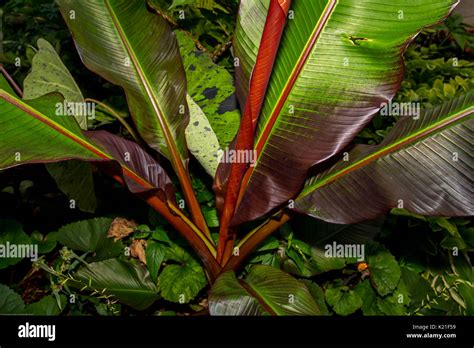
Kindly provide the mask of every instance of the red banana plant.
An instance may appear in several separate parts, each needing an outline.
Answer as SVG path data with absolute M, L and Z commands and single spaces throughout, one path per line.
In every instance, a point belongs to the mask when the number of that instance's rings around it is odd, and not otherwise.
M 83 132 L 73 119 L 56 116 L 52 109 L 58 97 L 51 95 L 32 100 L 23 100 L 10 86 L 12 79 L 0 79 L 0 124 L 4 133 L 0 139 L 0 170 L 24 163 L 56 162 L 74 158 L 94 163 L 143 199 L 167 220 L 191 245 L 203 262 L 212 282 L 224 271 L 235 270 L 262 241 L 291 218 L 295 211 L 335 223 L 355 223 L 384 214 L 402 199 L 406 208 L 419 214 L 460 216 L 474 214 L 470 200 L 469 153 L 472 149 L 472 131 L 473 95 L 469 93 L 439 107 L 425 110 L 417 120 L 401 119 L 380 146 L 356 146 L 346 151 L 349 161 L 340 158 L 341 153 L 385 103 L 392 100 L 403 79 L 403 54 L 406 47 L 422 28 L 443 20 L 456 5 L 456 0 L 387 1 L 329 0 L 242 0 L 234 43 L 234 51 L 239 64 L 236 68 L 237 93 L 243 112 L 239 131 L 230 148 L 236 151 L 255 151 L 256 163 L 220 163 L 214 182 L 220 222 L 218 242 L 214 243 L 192 188 L 188 170 L 189 156 L 184 132 L 190 118 L 186 98 L 186 77 L 174 34 L 164 19 L 150 10 L 145 1 L 112 0 L 92 0 L 88 1 L 58 0 L 62 14 L 71 31 L 81 58 L 88 68 L 124 90 L 137 131 L 147 144 L 170 162 L 175 171 L 189 209 L 189 216 L 175 203 L 174 188 L 164 170 L 156 160 L 136 144 L 105 132 Z M 239 233 L 247 223 L 263 217 L 261 224 L 242 237 Z M 26 154 L 17 162 L 13 155 L 19 148 Z M 255 271 L 248 281 L 260 281 L 262 273 Z M 452 152 L 458 153 L 460 161 L 446 161 Z M 123 152 L 131 152 L 131 161 L 123 161 Z M 227 273 L 221 276 L 227 283 L 235 281 Z M 270 313 L 279 313 L 279 308 L 267 308 Z M 23 127 L 32 133 L 23 136 Z
M 249 84 L 251 93 L 245 104 L 239 131 L 236 137 L 234 151 L 245 151 L 250 152 L 253 147 L 253 143 L 256 124 L 260 113 L 275 58 L 277 53 L 280 40 L 285 24 L 291 2 L 291 0 L 280 0 L 276 1 L 271 1 L 268 11 L 256 62 L 252 72 Z M 230 168 L 229 176 L 226 180 L 224 189 L 221 183 L 217 183 L 217 191 L 225 191 L 225 195 L 220 220 L 219 240 L 217 252 L 217 261 L 225 264 L 229 258 L 231 254 L 236 235 L 236 231 L 230 227 L 230 222 L 235 212 L 235 208 L 238 203 L 238 199 L 243 175 L 250 163 L 234 163 Z M 222 175 L 222 171 L 228 171 L 221 166 L 217 178 Z

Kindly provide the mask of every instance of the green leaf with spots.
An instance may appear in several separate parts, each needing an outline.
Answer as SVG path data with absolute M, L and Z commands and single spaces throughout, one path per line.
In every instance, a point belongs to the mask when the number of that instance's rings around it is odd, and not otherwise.
M 384 247 L 378 243 L 373 242 L 367 245 L 367 259 L 370 271 L 370 278 L 376 290 L 381 296 L 385 296 L 394 290 L 397 286 L 400 280 L 401 272 L 399 265 L 394 256 Z
M 210 57 L 205 53 L 196 48 L 193 40 L 181 31 L 175 31 L 178 41 L 182 58 L 186 72 L 188 92 L 192 98 L 200 107 L 206 116 L 219 141 L 221 148 L 225 149 L 233 139 L 238 131 L 240 120 L 240 112 L 238 108 L 233 79 L 232 75 L 224 68 L 214 63 Z
M 361 307 L 363 303 L 357 292 L 350 290 L 346 285 L 341 287 L 336 287 L 327 289 L 325 294 L 327 303 L 330 305 L 337 314 L 345 316 L 353 313 Z
M 31 71 L 24 81 L 23 99 L 28 100 L 35 99 L 50 93 L 55 92 L 62 94 L 67 102 L 74 103 L 84 102 L 83 96 L 73 77 L 63 63 L 52 45 L 47 41 L 40 38 L 37 42 L 38 50 L 33 59 Z M 75 118 L 82 129 L 87 130 L 87 115 L 74 115 Z
M 5 314 L 23 314 L 25 305 L 20 295 L 16 293 L 8 287 L 0 283 L 0 314 L 4 315 Z
M 166 261 L 175 261 L 175 264 L 168 263 L 164 268 L 158 278 L 158 284 L 163 298 L 169 301 L 179 303 L 187 303 L 194 299 L 201 289 L 206 286 L 207 280 L 203 269 L 199 263 L 185 250 L 174 243 L 168 250 L 166 257 Z
M 214 177 L 223 152 L 220 147 L 217 137 L 212 128 L 208 119 L 199 106 L 188 94 L 187 96 L 187 100 L 190 112 L 190 120 L 185 132 L 188 149 L 204 168 L 208 174 Z
M 31 244 L 30 238 L 23 232 L 21 224 L 13 220 L 7 219 L 0 219 L 0 269 L 16 264 L 22 260 L 22 258 L 16 257 L 7 257 L 10 256 L 14 256 L 19 255 L 16 253 L 21 252 L 20 246 L 26 246 Z M 13 254 L 14 251 L 16 254 Z

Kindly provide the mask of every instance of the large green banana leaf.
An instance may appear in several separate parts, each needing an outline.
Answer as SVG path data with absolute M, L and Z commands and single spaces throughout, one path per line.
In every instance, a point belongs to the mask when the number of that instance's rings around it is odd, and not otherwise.
M 248 276 L 244 279 L 237 279 L 234 272 L 225 272 L 217 279 L 212 288 L 209 295 L 209 310 L 211 315 L 320 315 L 321 311 L 305 284 L 299 281 L 282 271 L 271 266 L 255 265 L 250 270 Z
M 171 181 L 158 162 L 145 152 L 136 144 L 104 131 L 96 132 L 89 132 L 89 137 L 83 134 L 74 117 L 57 115 L 56 105 L 61 105 L 64 100 L 57 95 L 53 94 L 29 101 L 23 101 L 17 97 L 4 78 L 0 75 L 0 126 L 2 133 L 0 140 L 0 169 L 4 169 L 27 163 L 40 163 L 57 162 L 70 159 L 77 159 L 87 161 L 107 162 L 114 161 L 120 164 L 111 169 L 119 169 L 115 173 L 123 177 L 125 182 L 130 190 L 137 193 L 159 190 L 168 194 L 169 198 L 173 199 L 173 187 Z
M 233 44 L 234 54 L 237 59 L 235 62 L 235 69 L 237 96 L 242 109 L 244 109 L 249 86 L 249 82 L 251 73 L 255 64 L 269 6 L 270 0 L 242 0 L 240 3 Z
M 456 4 L 457 0 L 399 0 L 389 1 L 367 0 L 317 0 L 313 1 L 295 0 L 292 4 L 290 15 L 281 42 L 264 103 L 257 126 L 254 148 L 258 158 L 255 164 L 249 167 L 243 181 L 246 188 L 241 195 L 241 199 L 232 223 L 237 224 L 256 218 L 294 197 L 302 187 L 309 168 L 327 159 L 341 151 L 381 108 L 381 104 L 392 99 L 403 78 L 403 52 L 410 41 L 422 28 L 442 20 Z
M 473 178 L 474 156 L 474 94 L 471 92 L 434 108 L 424 110 L 418 119 L 408 118 L 400 120 L 381 144 L 376 146 L 358 145 L 348 153 L 349 161 L 341 160 L 329 169 L 308 180 L 304 189 L 294 203 L 297 209 L 324 220 L 339 223 L 352 223 L 373 218 L 395 207 L 404 208 L 412 212 L 425 215 L 457 216 L 474 215 L 474 182 Z
M 140 134 L 150 146 L 170 159 L 175 167 L 181 166 L 174 161 L 188 159 L 184 132 L 188 121 L 188 113 L 186 99 L 186 78 L 175 36 L 164 19 L 148 10 L 145 1 L 115 0 L 91 0 L 85 1 L 57 0 L 65 20 L 72 33 L 81 58 L 87 67 L 111 82 L 124 88 L 131 113 Z

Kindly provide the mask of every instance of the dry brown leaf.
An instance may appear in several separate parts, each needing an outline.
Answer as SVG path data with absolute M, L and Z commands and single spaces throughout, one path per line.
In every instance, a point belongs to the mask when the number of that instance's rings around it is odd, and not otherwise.
M 120 240 L 126 237 L 133 232 L 138 225 L 135 221 L 122 218 L 115 218 L 112 222 L 109 228 L 108 233 L 108 237 L 111 238 L 113 237 L 115 242 L 116 241 Z
M 145 250 L 147 244 L 146 240 L 142 239 L 134 239 L 130 247 L 130 252 L 132 257 L 137 258 L 143 263 L 146 265 L 146 261 Z
M 208 300 L 207 298 L 203 298 L 198 304 L 204 308 L 207 309 L 209 307 Z

